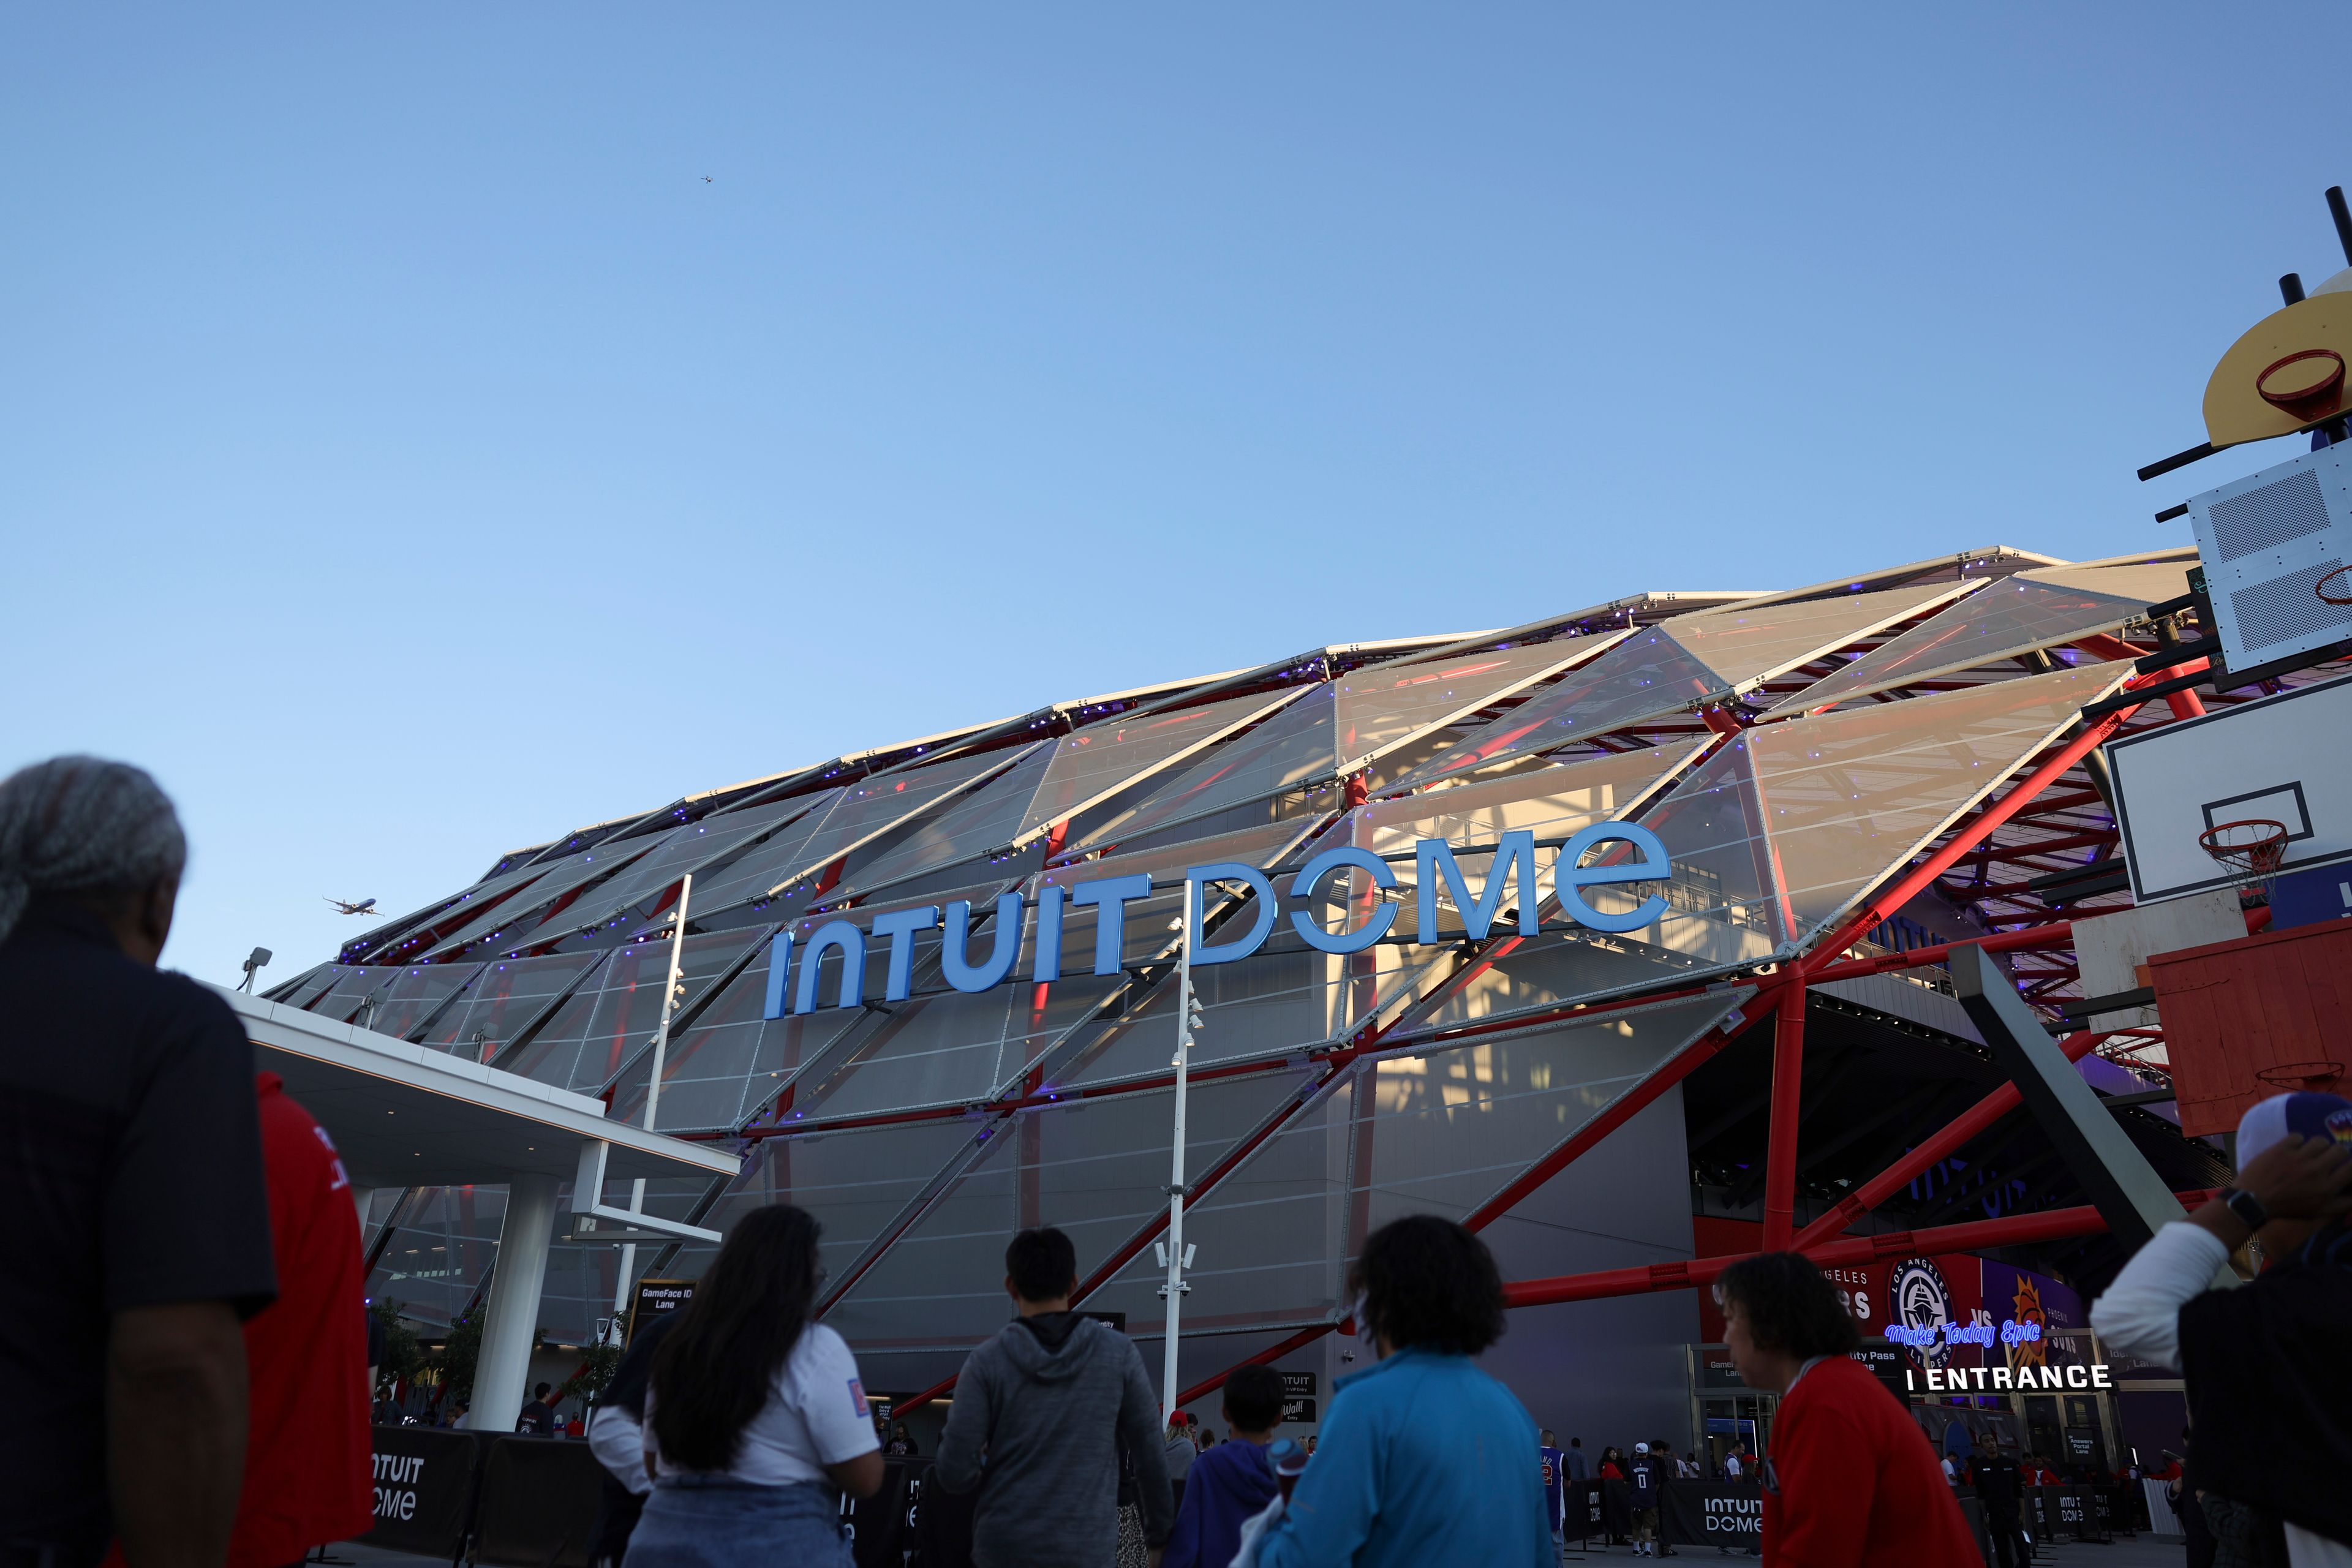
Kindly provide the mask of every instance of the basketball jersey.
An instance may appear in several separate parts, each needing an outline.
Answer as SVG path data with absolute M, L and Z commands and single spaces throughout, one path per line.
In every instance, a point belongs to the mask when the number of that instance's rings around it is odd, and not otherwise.
M 1547 1510 L 1549 1526 L 1556 1532 L 1562 1529 L 1564 1521 L 1564 1452 L 1557 1447 L 1543 1447 L 1538 1449 Z

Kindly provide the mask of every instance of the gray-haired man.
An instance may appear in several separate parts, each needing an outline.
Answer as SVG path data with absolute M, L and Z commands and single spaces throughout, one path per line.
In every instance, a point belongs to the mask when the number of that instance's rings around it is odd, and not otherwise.
M 118 1538 L 130 1568 L 193 1568 L 223 1561 L 236 1511 L 246 1450 L 247 1365 L 240 1321 L 269 1304 L 277 1291 L 250 1044 L 226 1005 L 192 981 L 154 968 L 171 927 L 185 844 L 169 800 L 140 769 L 85 757 L 60 757 L 0 780 L 0 1209 L 14 1220 L 16 1255 L 26 1260 L 0 1300 L 0 1531 L 26 1561 L 84 1568 Z

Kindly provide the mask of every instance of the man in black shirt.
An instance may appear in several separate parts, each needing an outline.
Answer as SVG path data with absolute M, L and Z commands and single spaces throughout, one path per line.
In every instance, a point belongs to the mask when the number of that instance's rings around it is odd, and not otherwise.
M 276 1284 L 250 1045 L 228 1005 L 193 981 L 154 968 L 170 927 L 185 846 L 170 803 L 145 773 L 121 764 L 68 756 L 25 769 L 0 784 L 0 1207 L 16 1224 L 14 1268 L 0 1302 L 0 1559 L 82 1568 L 118 1538 L 129 1568 L 194 1568 L 222 1561 L 236 1511 L 246 1448 L 247 1373 L 240 1323 L 275 1299 Z
M 2018 1461 L 2001 1452 L 1992 1433 L 1979 1433 L 1978 1450 L 1970 1465 L 1969 1480 L 1983 1510 L 1986 1527 L 1995 1544 L 1999 1568 L 2014 1568 L 2031 1559 L 2031 1548 L 2023 1537 L 2021 1512 L 2023 1479 Z
M 552 1436 L 554 1424 L 552 1408 L 545 1402 L 552 1387 L 548 1383 L 541 1382 L 534 1386 L 532 1398 L 522 1406 L 519 1415 L 516 1429 L 517 1433 L 548 1436 Z

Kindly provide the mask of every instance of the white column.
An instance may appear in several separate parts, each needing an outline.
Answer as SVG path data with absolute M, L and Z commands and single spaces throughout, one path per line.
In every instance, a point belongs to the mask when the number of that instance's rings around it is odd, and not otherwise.
M 527 1396 L 529 1371 L 554 1225 L 559 1181 L 551 1174 L 519 1174 L 511 1178 L 491 1288 L 485 1312 L 482 1339 L 467 1422 L 469 1430 L 503 1433 L 513 1431 Z

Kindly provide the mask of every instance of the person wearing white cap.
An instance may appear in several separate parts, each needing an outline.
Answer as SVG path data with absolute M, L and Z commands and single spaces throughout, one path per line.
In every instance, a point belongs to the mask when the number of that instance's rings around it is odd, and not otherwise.
M 2341 1347 L 2352 1313 L 2352 1102 L 2335 1095 L 2300 1092 L 2273 1096 L 2248 1110 L 2237 1131 L 2237 1183 L 2185 1221 L 2167 1225 L 2135 1256 L 2091 1309 L 2091 1323 L 2109 1351 L 2180 1368 L 2187 1392 L 2192 1432 L 2186 1482 L 2201 1497 L 2217 1537 L 2281 1528 L 2293 1568 L 2352 1568 L 2352 1370 Z M 2260 1272 L 2244 1289 L 2208 1289 L 2235 1249 L 2252 1241 Z

